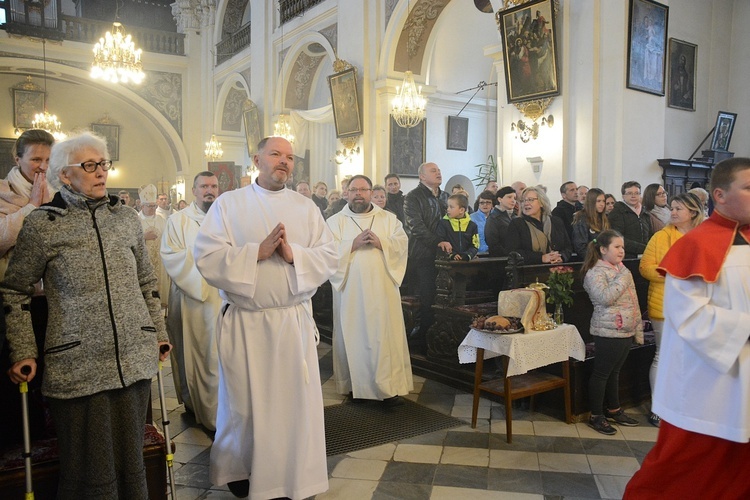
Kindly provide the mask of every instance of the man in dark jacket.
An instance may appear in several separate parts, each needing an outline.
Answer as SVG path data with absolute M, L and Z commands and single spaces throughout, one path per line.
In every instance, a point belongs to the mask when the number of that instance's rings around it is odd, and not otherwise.
M 423 163 L 418 170 L 420 182 L 418 186 L 407 194 L 404 199 L 405 230 L 409 238 L 408 265 L 412 287 L 420 298 L 420 314 L 419 323 L 410 334 L 409 342 L 415 351 L 423 353 L 426 351 L 426 333 L 435 318 L 431 309 L 435 299 L 437 271 L 435 265 L 436 252 L 441 239 L 436 235 L 437 225 L 446 212 L 448 195 L 440 189 L 442 178 L 439 167 L 434 163 Z
M 561 199 L 551 213 L 555 216 L 562 220 L 564 226 L 570 240 L 572 241 L 572 224 L 575 212 L 582 209 L 582 205 L 578 201 L 578 189 L 576 185 L 573 181 L 569 181 L 562 184 L 560 188 Z
M 635 181 L 628 181 L 623 184 L 621 190 L 623 201 L 618 201 L 608 216 L 611 228 L 623 234 L 625 245 L 626 258 L 634 258 L 643 253 L 652 234 L 652 228 L 648 211 L 643 208 L 641 202 L 641 185 Z
M 401 185 L 399 176 L 395 173 L 389 173 L 384 180 L 387 192 L 387 199 L 385 209 L 395 214 L 398 220 L 405 224 L 404 209 L 404 196 L 401 190 Z

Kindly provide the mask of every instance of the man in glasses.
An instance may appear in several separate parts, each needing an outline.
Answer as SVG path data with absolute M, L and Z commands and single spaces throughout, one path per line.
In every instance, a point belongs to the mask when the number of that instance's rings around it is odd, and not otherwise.
M 338 270 L 330 279 L 334 294 L 333 307 L 334 328 L 333 335 L 333 368 L 337 391 L 341 394 L 352 393 L 352 398 L 382 401 L 390 405 L 401 402 L 397 396 L 408 394 L 413 388 L 413 383 L 399 288 L 406 271 L 408 244 L 407 236 L 395 215 L 371 204 L 372 181 L 364 175 L 354 175 L 349 184 L 349 203 L 342 211 L 326 220 L 338 246 Z
M 643 209 L 641 201 L 641 185 L 635 181 L 628 181 L 623 184 L 621 190 L 623 200 L 616 203 L 614 208 L 608 216 L 611 228 L 623 235 L 625 246 L 626 258 L 636 258 L 643 253 L 652 234 L 652 228 L 649 213 Z

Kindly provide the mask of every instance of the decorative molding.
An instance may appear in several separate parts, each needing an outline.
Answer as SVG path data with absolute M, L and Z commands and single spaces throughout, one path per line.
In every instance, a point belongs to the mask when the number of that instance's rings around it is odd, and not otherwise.
M 334 49 L 337 48 L 337 23 L 330 26 L 322 29 L 318 32 L 326 38 Z
M 284 108 L 304 109 L 308 109 L 309 105 L 308 99 L 313 78 L 319 65 L 323 59 L 323 56 L 313 57 L 303 51 L 298 54 L 289 77 L 289 81 L 286 94 L 285 104 Z
M 222 113 L 222 121 L 221 130 L 226 131 L 241 132 L 242 113 L 244 104 L 247 99 L 247 95 L 244 89 L 234 86 L 229 91 L 224 102 Z
M 416 56 L 419 51 L 424 33 L 427 27 L 428 22 L 436 20 L 444 8 L 450 0 L 420 0 L 416 5 L 410 14 L 402 31 L 408 32 L 407 47 L 407 53 L 410 58 Z
M 251 82 L 252 71 L 250 67 L 248 67 L 248 68 L 244 70 L 239 72 L 239 73 L 244 79 L 248 90 L 248 94 L 250 93 L 250 89 L 252 89 Z
M 182 136 L 182 75 L 175 73 L 170 73 L 154 71 L 150 71 L 141 86 L 134 86 L 130 89 L 137 94 L 158 110 L 171 124 L 180 136 Z
M 228 0 L 227 5 L 222 22 L 222 36 L 232 34 L 236 32 L 241 28 L 245 10 L 249 0 Z M 274 4 L 277 2 L 271 2 Z

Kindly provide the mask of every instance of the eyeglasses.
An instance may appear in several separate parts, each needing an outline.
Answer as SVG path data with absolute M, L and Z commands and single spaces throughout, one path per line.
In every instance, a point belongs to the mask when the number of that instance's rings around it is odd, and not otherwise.
M 521 203 L 530 203 L 534 202 L 538 200 L 538 198 L 525 198 L 521 200 Z
M 82 167 L 86 172 L 91 173 L 96 171 L 97 167 L 101 167 L 103 171 L 107 171 L 111 168 L 113 164 L 113 160 L 103 160 L 99 162 L 89 161 L 78 164 L 69 165 L 67 166 L 74 167 Z
M 353 194 L 360 193 L 366 193 L 372 190 L 371 188 L 350 188 L 349 187 L 348 192 Z

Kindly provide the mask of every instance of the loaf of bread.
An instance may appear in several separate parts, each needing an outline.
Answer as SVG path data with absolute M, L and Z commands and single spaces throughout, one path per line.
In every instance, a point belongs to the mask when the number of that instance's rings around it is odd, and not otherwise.
M 494 315 L 496 316 L 491 316 L 485 320 L 484 326 L 488 329 L 509 329 L 511 322 L 506 317 L 499 315 Z

